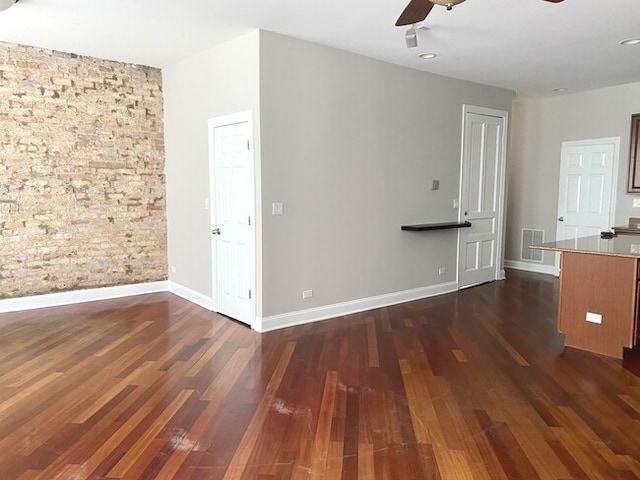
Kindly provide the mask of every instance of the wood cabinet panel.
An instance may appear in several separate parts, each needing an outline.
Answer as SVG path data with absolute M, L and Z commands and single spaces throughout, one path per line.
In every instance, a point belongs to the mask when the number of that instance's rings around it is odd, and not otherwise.
M 565 345 L 619 358 L 622 358 L 623 347 L 631 348 L 635 345 L 638 283 L 638 258 L 633 258 L 566 252 L 562 252 L 562 263 L 558 325 L 559 330 L 565 334 Z M 586 321 L 587 312 L 602 315 L 602 324 L 597 324 Z

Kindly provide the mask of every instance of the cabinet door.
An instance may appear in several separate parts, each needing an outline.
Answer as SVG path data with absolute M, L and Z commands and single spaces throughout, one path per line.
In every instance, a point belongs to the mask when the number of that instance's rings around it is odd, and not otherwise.
M 567 252 L 562 252 L 561 307 L 558 326 L 565 335 L 565 345 L 622 359 L 623 347 L 632 348 L 636 342 L 636 319 L 638 312 L 638 262 L 637 258 Z M 595 323 L 586 319 L 599 316 L 601 323 Z

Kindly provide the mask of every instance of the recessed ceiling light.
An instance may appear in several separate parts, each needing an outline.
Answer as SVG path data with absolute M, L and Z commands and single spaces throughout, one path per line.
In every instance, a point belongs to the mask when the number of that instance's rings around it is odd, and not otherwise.
M 437 54 L 433 53 L 424 53 L 419 55 L 419 57 L 422 59 L 432 59 L 437 57 Z
M 629 45 L 627 46 L 635 45 L 639 45 L 640 43 L 640 38 L 629 38 L 631 39 L 627 39 L 620 42 L 621 45 Z

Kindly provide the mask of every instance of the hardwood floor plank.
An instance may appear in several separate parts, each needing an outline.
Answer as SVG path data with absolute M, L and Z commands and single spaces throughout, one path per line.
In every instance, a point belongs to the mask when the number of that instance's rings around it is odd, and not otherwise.
M 423 467 L 419 470 L 412 470 L 412 474 L 414 479 L 435 480 L 444 480 L 444 477 L 440 473 L 435 454 L 431 445 L 426 445 L 416 444 L 416 451 L 420 464 Z
M 16 391 L 11 397 L 0 404 L 0 423 L 11 416 L 12 412 L 16 405 L 24 405 L 34 400 L 34 396 L 38 400 L 44 389 L 56 380 L 64 375 L 60 372 L 52 372 L 40 380 L 23 389 Z
M 345 390 L 346 396 L 344 430 L 344 445 L 342 463 L 342 479 L 346 480 L 352 478 L 357 478 L 358 470 L 358 450 L 359 444 L 358 421 L 360 417 L 359 410 L 359 388 L 354 386 L 346 386 Z
M 501 466 L 509 479 L 515 479 L 532 480 L 540 478 L 535 469 L 526 456 L 506 423 L 502 422 L 494 422 L 487 416 L 485 412 L 477 411 L 476 414 L 490 442 L 493 446 Z
M 296 346 L 296 342 L 289 342 L 286 347 L 270 380 L 265 390 L 265 395 L 258 408 L 249 426 L 228 467 L 224 477 L 225 480 L 233 480 L 242 478 L 242 472 L 247 464 L 249 458 L 260 434 L 261 428 L 271 407 L 277 390 L 280 384 L 288 366 Z
M 331 441 L 329 446 L 327 466 L 322 475 L 327 478 L 338 479 L 342 478 L 342 474 L 343 456 L 344 446 L 343 442 Z
M 91 420 L 87 428 L 78 438 L 74 438 L 73 442 L 65 452 L 60 451 L 60 443 L 53 437 L 39 448 L 44 452 L 34 451 L 31 456 L 35 457 L 32 462 L 38 462 L 42 454 L 50 458 L 51 462 L 36 476 L 31 477 L 32 480 L 46 480 L 52 477 L 66 465 L 87 463 L 87 453 L 97 450 L 105 441 L 111 435 L 118 430 L 119 425 L 115 423 L 115 418 L 135 400 L 135 387 L 130 386 L 117 395 L 99 412 Z
M 585 472 L 588 477 L 611 478 L 622 478 L 622 473 L 616 470 L 589 445 L 581 439 L 574 436 L 572 431 L 562 427 L 553 427 L 553 429 L 556 439 L 564 448 L 577 465 Z
M 234 330 L 230 328 L 226 328 L 223 332 L 203 354 L 192 366 L 186 375 L 194 377 L 201 373 L 203 369 L 210 365 L 211 360 L 226 342 L 232 337 Z M 218 325 L 223 325 L 220 321 Z M 214 338 L 213 336 L 207 338 Z M 220 327 L 216 330 L 219 331 Z
M 187 399 L 190 396 L 194 393 L 192 390 L 185 390 L 180 392 L 176 398 L 163 410 L 150 427 L 142 435 L 137 438 L 136 442 L 131 445 L 126 453 L 120 460 L 108 473 L 109 476 L 117 478 L 138 478 L 139 471 L 143 470 L 156 452 L 151 451 L 152 457 L 144 460 L 146 461 L 136 469 L 132 468 L 137 462 L 146 453 L 147 448 L 152 441 L 159 433 L 173 415 L 177 412 Z
M 146 329 L 153 325 L 153 321 L 145 321 L 141 322 L 132 329 L 125 334 L 119 337 L 115 340 L 105 345 L 101 350 L 97 351 L 94 355 L 99 357 L 103 356 L 124 344 L 130 342 L 136 338 L 136 336 Z
M 582 468 L 576 459 L 571 455 L 560 441 L 554 439 L 547 442 L 554 452 L 556 456 L 564 465 L 570 474 L 565 478 L 569 478 L 577 480 L 586 480 L 590 478 Z
M 329 371 L 326 375 L 322 397 L 320 404 L 314 438 L 310 467 L 310 476 L 317 476 L 321 471 L 325 473 L 329 454 L 330 438 L 336 401 L 337 383 L 337 372 L 333 371 Z
M 374 456 L 374 451 L 373 444 L 366 442 L 360 442 L 358 446 L 358 479 L 367 480 L 373 480 L 375 475 Z
M 143 375 L 148 382 L 149 375 L 154 375 L 150 372 L 155 366 L 153 362 L 147 362 L 122 379 L 118 379 L 117 374 L 124 366 L 140 355 L 140 350 L 134 347 L 129 353 L 121 356 L 103 369 L 104 375 L 102 382 L 93 382 L 93 379 L 89 380 L 91 389 L 102 394 L 98 395 L 91 395 L 90 402 L 86 402 L 84 408 L 77 410 L 70 422 L 81 424 L 86 422 L 114 398 L 120 392 L 130 386 L 140 385 L 141 381 L 135 379 Z
M 640 399 L 634 398 L 633 396 L 624 394 L 620 394 L 618 397 L 637 413 L 640 414 Z
M 368 316 L 366 320 L 367 332 L 368 358 L 368 363 L 369 367 L 375 368 L 379 367 L 379 362 L 378 345 L 376 331 L 376 325 L 373 317 Z
M 248 348 L 241 348 L 237 350 L 226 363 L 221 372 L 216 376 L 214 380 L 202 394 L 201 399 L 205 401 L 211 401 L 215 400 L 219 402 L 225 398 L 237 379 L 238 372 L 244 370 L 255 353 L 255 346 Z
M 509 270 L 507 280 L 434 297 L 260 335 L 239 324 L 166 293 L 0 315 L 0 480 L 45 480 L 159 480 L 285 480 L 304 479 L 501 480 L 640 479 L 640 353 L 629 350 L 622 361 L 562 347 L 562 336 L 556 332 L 557 280 L 547 276 Z

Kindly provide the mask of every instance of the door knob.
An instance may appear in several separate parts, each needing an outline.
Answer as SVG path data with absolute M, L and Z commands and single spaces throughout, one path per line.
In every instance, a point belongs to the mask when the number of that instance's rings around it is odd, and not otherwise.
M 221 232 L 220 228 L 216 228 L 212 230 L 212 234 L 215 235 L 220 235 L 221 233 Z
M 560 217 L 559 216 L 558 221 L 563 222 L 564 221 L 564 217 Z

